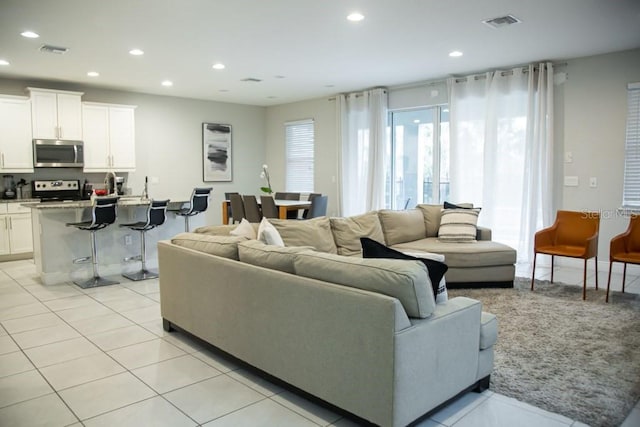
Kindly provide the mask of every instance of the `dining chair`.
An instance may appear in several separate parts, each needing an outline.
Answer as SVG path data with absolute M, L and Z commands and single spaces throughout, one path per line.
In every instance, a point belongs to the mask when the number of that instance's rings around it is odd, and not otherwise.
M 233 212 L 230 202 L 227 206 L 227 218 L 233 218 Z M 236 192 L 225 192 L 225 200 L 230 200 L 231 195 L 236 194 L 240 194 Z M 233 221 L 230 222 L 233 223 Z
M 595 257 L 595 288 L 598 289 L 597 261 L 598 237 L 600 216 L 599 212 L 583 212 L 558 210 L 554 225 L 541 230 L 535 233 L 534 242 L 534 256 L 531 287 L 532 291 L 534 287 L 534 282 L 537 253 L 551 255 L 551 282 L 553 282 L 553 272 L 554 256 L 560 256 L 584 259 L 583 284 L 583 300 L 586 300 L 586 282 L 587 260 Z
M 234 193 L 229 195 L 230 204 L 232 215 L 232 219 L 230 223 L 232 224 L 236 222 L 240 222 L 245 216 L 245 210 L 243 201 L 242 197 L 238 193 Z
M 254 223 L 259 223 L 262 219 L 262 214 L 261 212 L 255 196 L 253 195 L 243 195 L 242 197 L 244 205 L 245 217 L 249 222 Z
M 274 196 L 275 200 L 300 200 L 300 193 L 290 192 L 276 192 Z M 287 211 L 287 219 L 297 219 L 298 217 L 298 212 L 297 210 Z
M 311 202 L 311 206 L 310 206 L 308 215 L 306 219 L 316 218 L 317 217 L 326 216 L 327 210 L 328 196 L 315 196 Z
M 611 275 L 613 262 L 623 262 L 622 292 L 624 293 L 626 276 L 627 264 L 640 264 L 640 215 L 631 215 L 628 227 L 626 231 L 612 238 L 610 242 L 610 254 L 609 252 L 610 261 L 606 297 L 606 302 L 608 302 L 610 289 Z
M 322 195 L 321 193 L 310 193 L 308 197 L 308 201 L 313 202 L 313 200 L 314 198 Z M 310 209 L 304 209 L 302 216 L 303 219 L 308 219 Z
M 261 205 L 262 213 L 263 217 L 272 218 L 279 218 L 278 208 L 277 208 L 273 197 L 271 196 L 261 195 Z

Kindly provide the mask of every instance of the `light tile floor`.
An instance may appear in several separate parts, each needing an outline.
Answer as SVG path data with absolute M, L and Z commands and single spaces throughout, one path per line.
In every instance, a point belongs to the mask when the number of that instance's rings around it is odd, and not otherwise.
M 71 284 L 39 286 L 32 261 L 0 262 L 0 425 L 5 426 L 197 426 L 356 426 L 356 422 L 255 375 L 181 333 L 167 334 L 161 327 L 158 281 L 131 282 L 123 278 L 120 285 L 83 290 Z M 417 425 L 425 427 L 448 426 L 520 426 L 581 426 L 578 422 L 489 391 L 480 394 L 468 393 Z M 581 270 L 560 267 L 556 273 L 556 280 L 578 284 L 582 279 Z M 628 278 L 627 291 L 640 293 L 640 274 L 636 272 Z M 640 405 L 633 409 L 623 427 L 640 425 Z M 526 276 L 530 275 L 530 266 L 518 266 L 518 274 Z M 543 279 L 549 271 L 540 266 L 536 275 Z M 602 272 L 601 282 L 606 284 L 606 272 Z

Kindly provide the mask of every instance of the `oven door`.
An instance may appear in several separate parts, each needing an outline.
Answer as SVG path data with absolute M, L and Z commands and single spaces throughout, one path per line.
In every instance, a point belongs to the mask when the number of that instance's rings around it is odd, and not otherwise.
M 47 140 L 33 140 L 34 167 L 84 167 L 83 141 Z

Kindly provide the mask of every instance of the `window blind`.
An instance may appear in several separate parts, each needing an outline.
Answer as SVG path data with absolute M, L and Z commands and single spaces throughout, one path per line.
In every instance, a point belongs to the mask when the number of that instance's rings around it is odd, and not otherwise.
M 290 122 L 285 123 L 286 149 L 286 191 L 291 192 L 313 192 L 314 188 L 314 124 L 313 120 L 304 120 L 300 121 Z
M 640 208 L 640 82 L 638 83 L 630 83 L 627 88 L 628 96 L 628 111 L 626 127 L 625 158 L 623 197 L 623 207 Z

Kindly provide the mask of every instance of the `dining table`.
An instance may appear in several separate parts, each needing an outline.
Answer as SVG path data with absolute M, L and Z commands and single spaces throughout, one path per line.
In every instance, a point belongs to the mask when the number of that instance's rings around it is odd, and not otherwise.
M 274 199 L 275 204 L 278 209 L 278 219 L 287 219 L 287 212 L 292 211 L 297 211 L 301 209 L 308 209 L 311 205 L 311 201 L 305 200 L 296 200 L 278 199 Z M 230 204 L 230 200 L 224 200 L 222 203 L 222 224 L 229 224 L 228 208 Z M 259 199 L 258 200 L 258 204 L 260 204 Z

